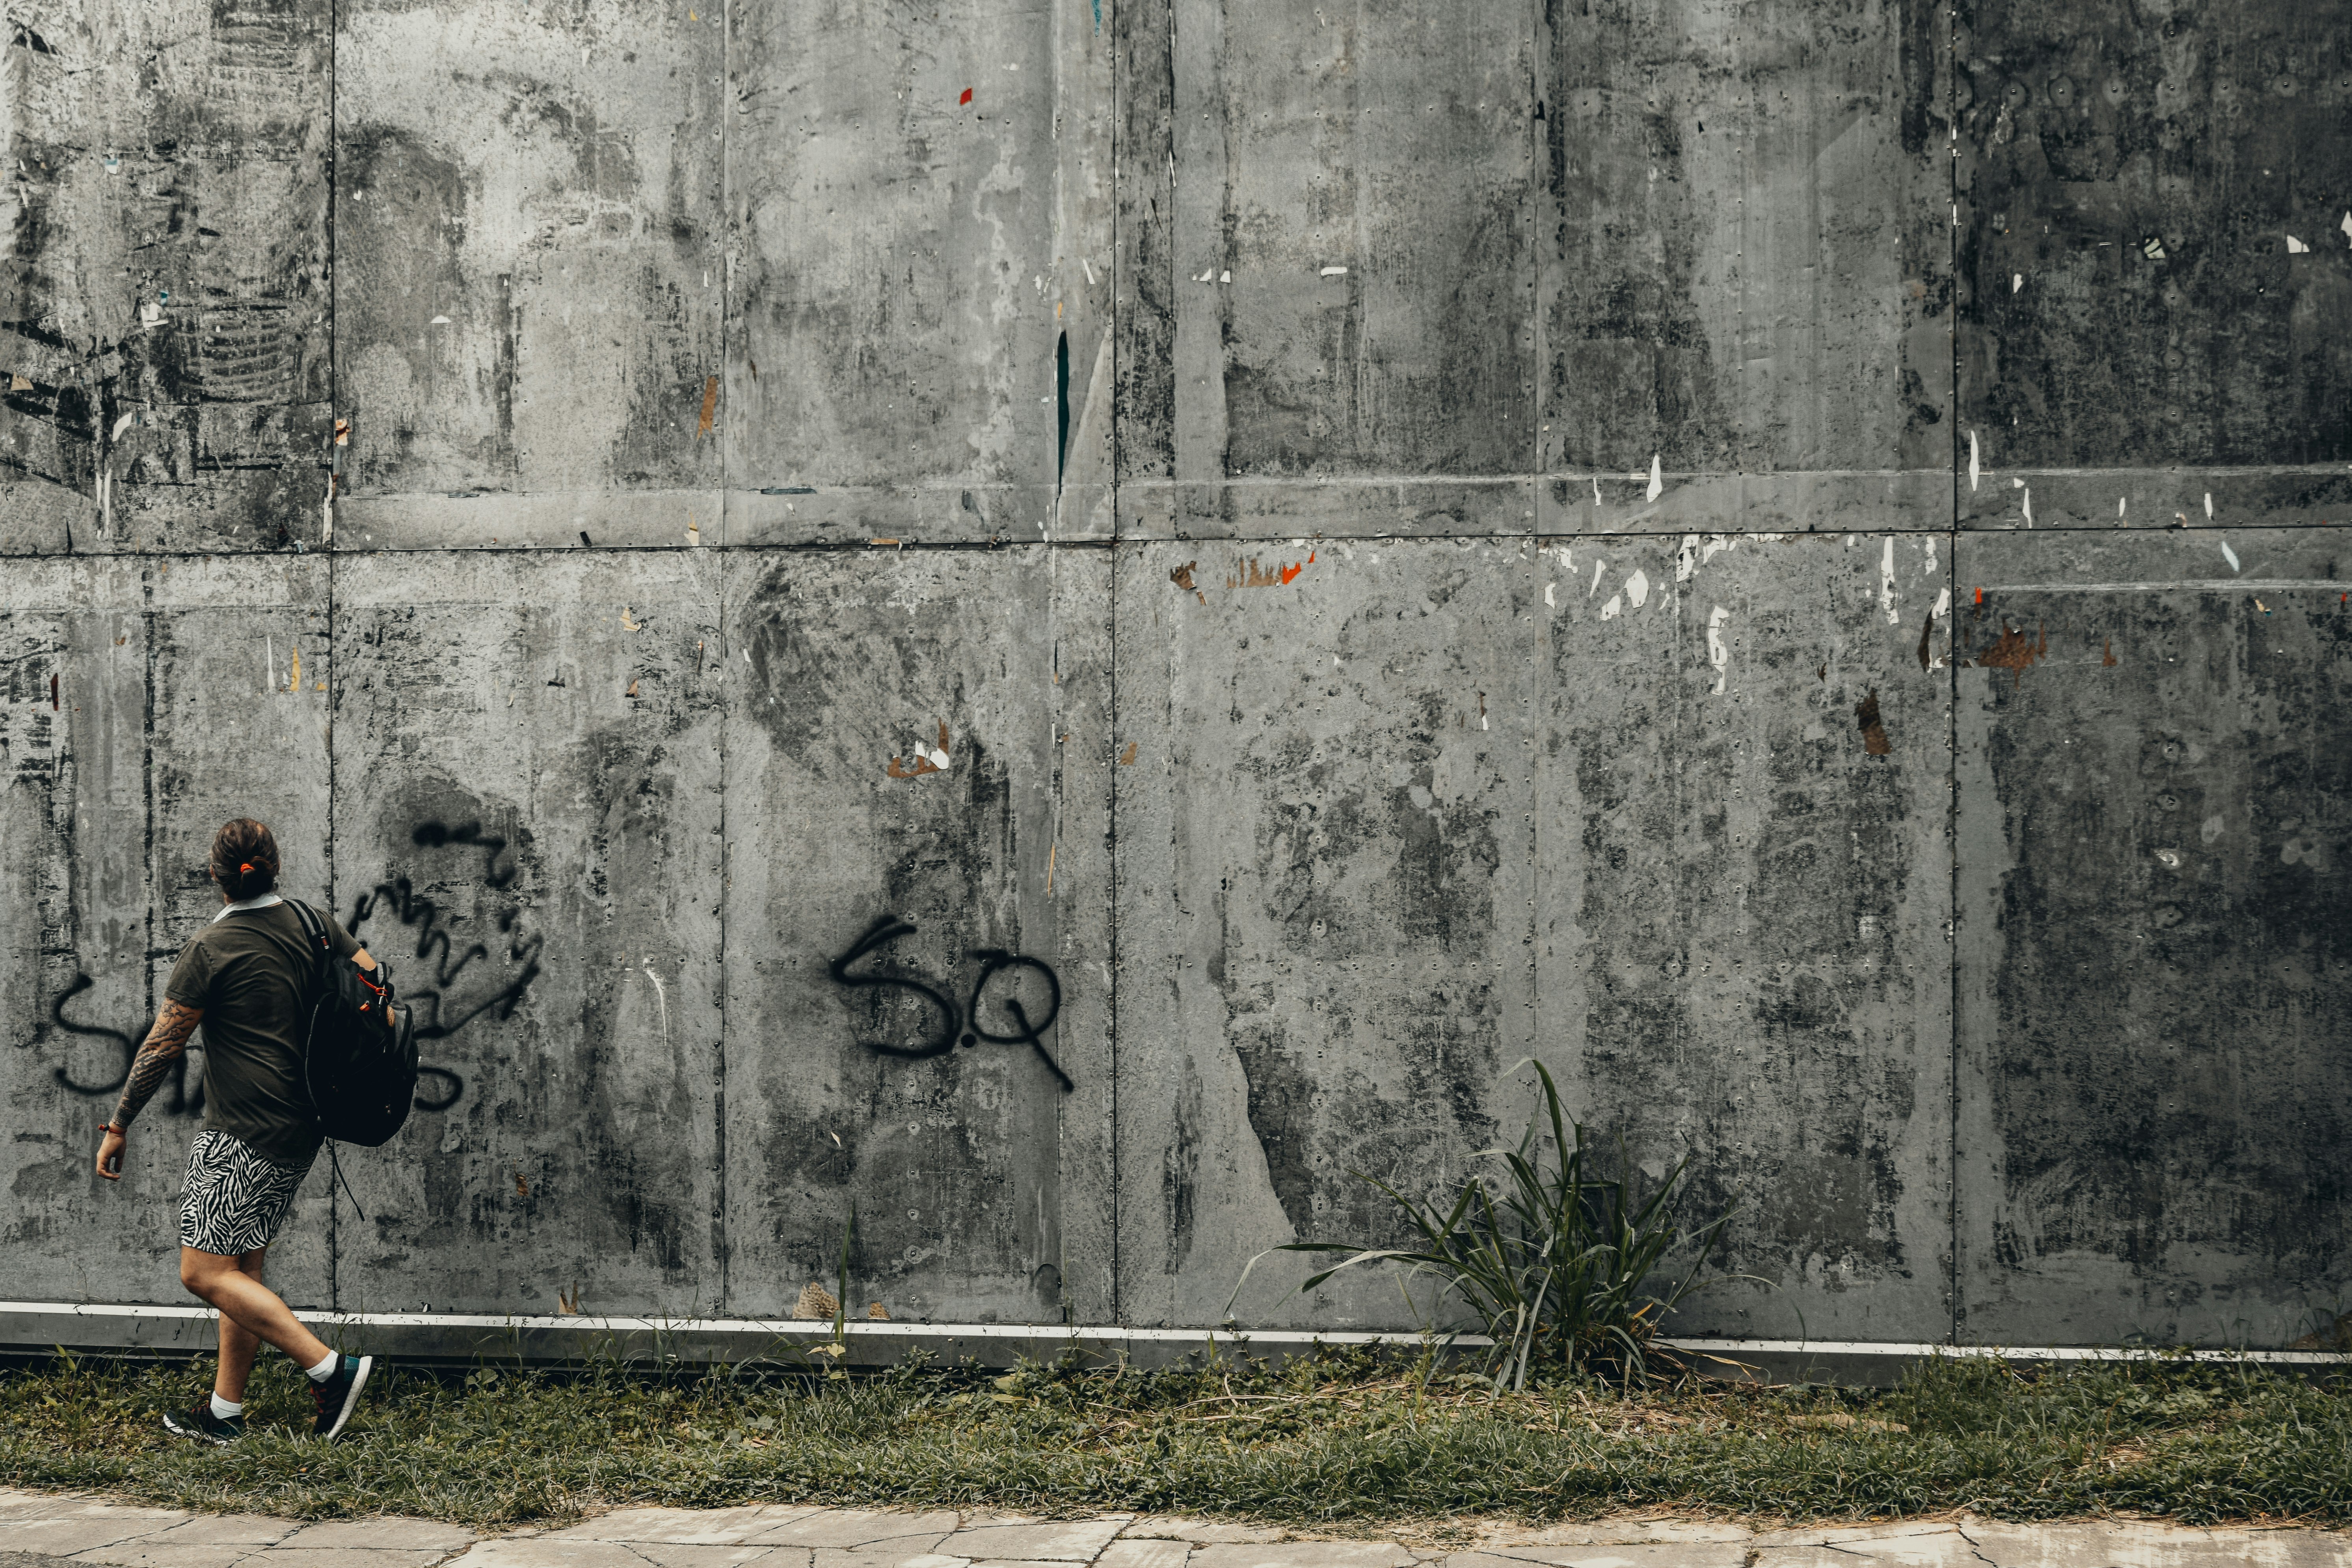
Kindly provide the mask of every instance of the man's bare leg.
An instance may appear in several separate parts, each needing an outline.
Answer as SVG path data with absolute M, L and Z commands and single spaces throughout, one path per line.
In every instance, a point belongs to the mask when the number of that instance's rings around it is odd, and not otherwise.
M 222 1381 L 227 1376 L 230 1320 L 240 1330 L 280 1350 L 307 1370 L 331 1355 L 331 1349 L 302 1325 L 281 1300 L 259 1280 L 258 1254 L 226 1256 L 182 1247 L 181 1279 L 184 1287 L 224 1314 Z M 255 1270 L 247 1274 L 243 1266 L 245 1257 L 256 1258 Z M 244 1368 L 249 1371 L 253 1352 L 244 1355 Z
M 214 1393 L 224 1402 L 242 1405 L 247 1381 L 261 1342 L 257 1336 L 224 1313 L 219 1320 L 220 1353 Z M 257 1283 L 263 1281 L 266 1247 L 247 1252 L 235 1260 L 238 1269 Z

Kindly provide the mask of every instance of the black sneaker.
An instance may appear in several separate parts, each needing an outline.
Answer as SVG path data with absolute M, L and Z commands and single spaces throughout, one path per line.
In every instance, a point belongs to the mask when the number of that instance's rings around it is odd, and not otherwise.
M 163 1417 L 163 1427 L 175 1436 L 225 1447 L 244 1437 L 246 1427 L 242 1415 L 226 1418 L 215 1415 L 211 1409 L 210 1399 L 199 1402 L 191 1411 L 178 1415 L 165 1414 Z
M 372 1371 L 373 1357 L 342 1354 L 338 1370 L 324 1382 L 313 1382 L 312 1388 L 318 1410 L 312 1436 L 324 1440 L 333 1440 L 344 1430 Z

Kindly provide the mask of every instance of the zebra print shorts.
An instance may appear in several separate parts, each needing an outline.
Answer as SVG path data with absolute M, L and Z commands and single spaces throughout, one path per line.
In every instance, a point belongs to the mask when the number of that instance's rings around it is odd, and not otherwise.
M 243 1141 L 221 1131 L 205 1131 L 196 1134 L 190 1150 L 181 1208 L 180 1243 L 183 1247 L 221 1256 L 236 1256 L 268 1246 L 282 1226 L 309 1165 L 289 1166 L 265 1157 Z

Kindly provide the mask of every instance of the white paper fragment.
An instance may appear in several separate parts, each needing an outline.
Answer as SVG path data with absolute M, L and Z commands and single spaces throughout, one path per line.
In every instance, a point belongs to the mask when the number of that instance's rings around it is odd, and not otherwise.
M 1895 602 L 1895 542 L 1889 535 L 1885 540 L 1882 558 L 1882 592 L 1881 602 L 1889 625 L 1899 624 L 1899 613 Z
M 1548 582 L 1545 586 L 1544 593 L 1544 601 L 1548 607 L 1556 607 L 1555 590 L 1557 586 L 1557 582 Z
M 1612 595 L 1612 598 L 1602 606 L 1601 618 L 1605 621 L 1615 617 L 1621 613 L 1622 605 L 1622 595 Z
M 430 324 L 450 324 L 450 318 L 445 315 L 437 315 L 431 319 Z
M 112 427 L 110 437 L 110 442 L 119 442 L 124 431 L 133 423 L 134 416 L 132 412 L 126 411 L 120 416 Z
M 334 493 L 334 478 L 331 473 L 327 479 L 322 505 L 322 544 L 331 543 L 333 525 L 332 503 Z
M 1972 491 L 1978 489 L 1979 475 L 1979 447 L 1978 434 L 1972 429 L 1969 436 L 1970 454 L 1969 467 L 1969 484 Z
M 1713 694 L 1723 694 L 1727 676 L 1728 649 L 1723 639 L 1721 628 L 1729 617 L 1729 611 L 1717 605 L 1710 613 L 1707 632 L 1707 647 L 1710 664 L 1718 673 Z
M 2012 282 L 2012 294 L 2021 290 L 2023 279 L 2021 273 L 2013 274 Z
M 1349 269 L 1343 266 L 1329 266 L 1320 269 L 1319 276 L 1326 277 L 1345 276 Z
M 1089 287 L 1096 285 L 1097 281 L 1091 267 L 1090 259 L 1082 258 L 1081 262 Z
M 1596 560 L 1595 568 L 1591 585 L 1588 592 L 1588 599 L 1596 594 L 1605 568 L 1605 561 Z
M 1646 500 L 1654 504 L 1662 494 L 1664 488 L 1661 462 L 1658 455 L 1654 454 L 1651 468 Z
M 2295 237 L 2289 234 L 2286 237 L 2286 249 L 2289 254 L 2307 253 L 2310 247 Z
M 1650 584 L 1645 574 L 1638 568 L 1626 582 L 1626 593 L 1635 608 L 1644 606 L 1650 589 Z
M 2240 572 L 2240 560 L 2227 540 L 2222 540 L 2220 546 L 2221 552 L 2233 573 Z
M 2126 497 L 2118 497 L 2117 516 L 2120 518 L 2125 516 L 2126 512 Z
M 2214 514 L 2213 503 L 2210 492 L 2205 492 L 2203 499 L 2205 515 L 2210 521 Z
M 1221 270 L 1219 278 L 1220 284 L 1231 284 L 1231 270 Z
M 2347 234 L 2348 242 L 2352 244 L 2352 210 L 2347 210 L 2342 222 L 2339 226 Z
M 1591 479 L 1594 503 L 1597 509 L 1602 504 L 1602 497 L 1598 483 L 1597 472 Z
M 2031 489 L 2026 488 L 2021 500 L 2021 507 L 2024 523 L 2030 530 L 2033 525 L 2033 519 L 2031 507 Z
M 1685 534 L 1677 553 L 1675 579 L 1678 583 L 1689 581 L 1694 575 L 1697 563 L 1696 553 L 1701 542 L 1697 533 Z
M 2024 481 L 2021 479 L 2012 478 L 2012 487 L 2022 489 L 2024 486 Z

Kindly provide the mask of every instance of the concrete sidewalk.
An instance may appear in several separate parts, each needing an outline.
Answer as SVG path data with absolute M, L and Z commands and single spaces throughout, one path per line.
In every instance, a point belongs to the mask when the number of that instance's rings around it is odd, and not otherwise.
M 203 1515 L 0 1489 L 0 1568 L 51 1568 L 61 1561 L 135 1568 L 2352 1568 L 2352 1534 L 2294 1530 L 2201 1529 L 2115 1521 L 2015 1526 L 1976 1520 L 1763 1531 L 1735 1524 L 1633 1518 L 1543 1529 L 1466 1521 L 1437 1536 L 1343 1540 L 1178 1518 L 1115 1514 L 1064 1521 L 957 1511 L 877 1511 L 795 1506 L 620 1510 L 575 1525 L 483 1537 L 438 1522 L 389 1517 L 312 1524 L 258 1516 Z

